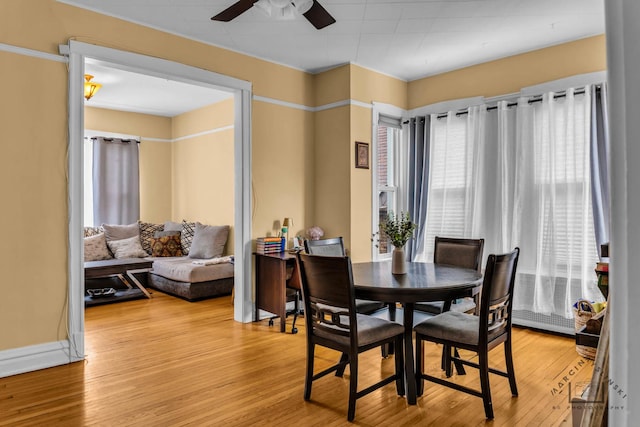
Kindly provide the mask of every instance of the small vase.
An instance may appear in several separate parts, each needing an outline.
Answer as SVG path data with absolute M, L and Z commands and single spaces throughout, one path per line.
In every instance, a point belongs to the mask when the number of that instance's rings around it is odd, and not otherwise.
M 403 247 L 398 248 L 394 247 L 392 254 L 392 274 L 406 274 L 406 269 L 405 256 Z

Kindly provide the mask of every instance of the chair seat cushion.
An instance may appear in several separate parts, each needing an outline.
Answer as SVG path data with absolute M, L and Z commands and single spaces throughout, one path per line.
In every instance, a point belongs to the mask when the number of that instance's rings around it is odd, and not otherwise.
M 413 328 L 416 332 L 428 337 L 432 337 L 436 339 L 450 341 L 474 346 L 478 344 L 479 338 L 479 317 L 474 315 L 453 311 L 449 311 L 427 319 L 421 322 Z M 504 333 L 504 329 L 498 329 L 489 333 L 488 340 L 491 341 L 502 333 Z
M 356 313 L 366 314 L 370 314 L 376 311 L 385 307 L 385 303 L 378 301 L 365 300 L 361 299 L 355 299 Z
M 455 301 L 451 305 L 451 311 L 454 311 L 466 313 L 471 313 L 475 310 L 476 306 L 475 301 L 471 298 L 462 298 Z M 432 314 L 439 314 L 443 312 L 444 302 L 440 301 L 436 301 L 432 302 L 421 302 L 415 304 L 415 310 L 424 312 Z
M 404 333 L 404 327 L 397 323 L 363 314 L 356 314 L 358 333 L 358 346 L 366 346 Z M 345 346 L 349 346 L 349 337 L 330 333 L 330 332 L 320 329 L 315 329 L 315 334 L 320 337 L 334 341 Z M 349 322 L 348 316 L 341 316 L 341 322 L 347 326 Z

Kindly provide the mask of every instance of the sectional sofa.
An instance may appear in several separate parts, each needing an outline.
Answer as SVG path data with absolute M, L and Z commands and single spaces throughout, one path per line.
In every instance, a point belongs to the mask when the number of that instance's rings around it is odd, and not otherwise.
M 213 226 L 184 220 L 180 223 L 168 221 L 163 224 L 141 222 L 125 225 L 114 225 L 104 224 L 99 227 L 84 227 L 85 278 L 95 279 L 100 276 L 116 277 L 126 282 L 128 277 L 136 282 L 138 275 L 142 274 L 141 282 L 148 287 L 191 301 L 231 294 L 234 283 L 234 273 L 233 256 L 223 256 L 229 233 L 229 226 Z M 106 298 L 96 300 L 88 296 L 86 300 L 88 305 L 110 301 Z

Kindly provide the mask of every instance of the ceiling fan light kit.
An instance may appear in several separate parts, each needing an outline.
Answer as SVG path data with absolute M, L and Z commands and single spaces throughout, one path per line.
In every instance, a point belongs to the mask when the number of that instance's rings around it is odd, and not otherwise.
M 335 20 L 317 0 L 239 0 L 221 12 L 211 18 L 211 20 L 228 22 L 234 19 L 254 6 L 269 16 L 281 19 L 291 19 L 295 18 L 294 9 L 301 14 L 317 29 L 321 29 L 336 22 Z

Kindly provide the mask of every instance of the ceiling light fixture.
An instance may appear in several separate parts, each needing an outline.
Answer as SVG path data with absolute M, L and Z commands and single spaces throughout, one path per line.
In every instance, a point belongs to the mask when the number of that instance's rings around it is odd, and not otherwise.
M 87 74 L 84 75 L 85 80 L 84 87 L 84 96 L 86 100 L 88 100 L 95 95 L 102 85 L 98 83 L 90 81 L 92 80 L 94 76 Z
M 294 19 L 295 15 L 294 10 L 297 10 L 298 13 L 303 14 L 310 10 L 313 5 L 313 0 L 259 0 L 253 5 L 256 7 L 268 16 L 277 18 L 278 19 Z

